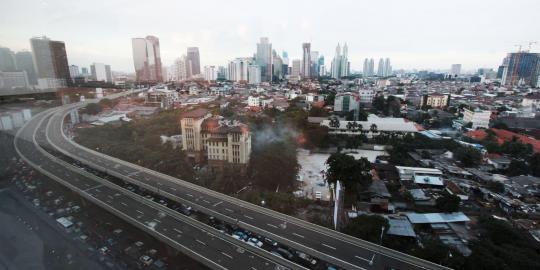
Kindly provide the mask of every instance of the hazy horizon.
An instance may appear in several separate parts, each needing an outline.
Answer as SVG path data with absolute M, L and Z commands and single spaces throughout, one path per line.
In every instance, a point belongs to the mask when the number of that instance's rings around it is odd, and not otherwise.
M 449 69 L 452 63 L 461 63 L 464 71 L 482 67 L 495 68 L 500 64 L 506 53 L 517 50 L 516 44 L 523 44 L 526 50 L 529 41 L 540 41 L 540 25 L 535 18 L 540 7 L 540 2 L 531 0 L 507 1 L 470 1 L 458 0 L 445 5 L 437 1 L 404 1 L 390 0 L 374 2 L 369 1 L 271 1 L 257 4 L 252 1 L 206 1 L 207 3 L 179 3 L 172 1 L 109 1 L 98 4 L 69 1 L 8 0 L 1 4 L 3 10 L 10 10 L 1 19 L 0 45 L 17 51 L 30 48 L 29 38 L 46 34 L 50 39 L 65 41 L 70 65 L 87 66 L 94 62 L 110 64 L 115 71 L 133 72 L 131 38 L 153 35 L 160 39 L 162 64 L 168 66 L 191 46 L 199 47 L 202 65 L 224 65 L 233 58 L 253 56 L 259 37 L 268 37 L 277 52 L 287 51 L 291 60 L 301 58 L 302 42 L 311 42 L 311 49 L 325 56 L 325 64 L 329 66 L 337 44 L 348 43 L 351 70 L 361 70 L 364 58 L 391 58 L 394 69 Z M 532 51 L 539 51 L 540 46 L 535 44 Z

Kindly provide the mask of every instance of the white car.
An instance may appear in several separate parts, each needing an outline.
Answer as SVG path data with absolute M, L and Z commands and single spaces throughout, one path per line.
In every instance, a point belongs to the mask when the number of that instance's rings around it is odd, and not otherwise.
M 251 245 L 259 247 L 259 248 L 263 246 L 263 243 L 261 241 L 254 237 L 253 237 L 248 240 L 248 244 L 252 244 Z

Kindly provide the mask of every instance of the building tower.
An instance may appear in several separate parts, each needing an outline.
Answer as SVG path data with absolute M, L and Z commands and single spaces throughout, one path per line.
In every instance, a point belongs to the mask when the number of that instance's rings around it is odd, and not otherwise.
M 154 83 L 163 81 L 162 70 L 162 65 L 160 55 L 160 50 L 159 39 L 154 36 L 148 36 L 145 38 L 133 38 L 132 40 L 133 58 L 136 75 L 136 81 L 140 83 Z
M 261 67 L 261 81 L 271 81 L 273 72 L 272 71 L 272 45 L 267 37 L 261 37 L 259 43 L 257 43 L 257 51 L 255 57 L 255 63 Z
M 187 76 L 188 78 L 192 78 L 194 76 L 201 74 L 200 62 L 200 58 L 199 51 L 198 47 L 188 47 L 187 50 L 187 54 L 186 58 L 187 62 L 186 61 L 187 71 Z
M 310 78 L 311 76 L 311 58 L 310 43 L 303 43 L 302 45 L 303 55 L 302 60 L 301 77 L 304 78 Z
M 44 36 L 42 37 L 35 37 L 30 39 L 31 44 L 34 67 L 38 75 L 38 87 L 42 89 L 64 87 L 71 83 L 71 79 L 69 71 L 69 67 L 64 41 L 54 41 Z

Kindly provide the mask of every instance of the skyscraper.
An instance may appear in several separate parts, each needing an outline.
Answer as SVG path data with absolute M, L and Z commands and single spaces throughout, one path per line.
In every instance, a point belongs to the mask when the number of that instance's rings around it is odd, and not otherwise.
M 392 67 L 390 61 L 390 59 L 388 58 L 386 58 L 384 68 L 384 75 L 385 77 L 390 76 L 391 76 L 392 72 Z
M 338 44 L 336 48 L 336 53 L 333 60 L 332 59 L 331 68 L 331 76 L 334 78 L 338 79 L 345 76 L 348 76 L 350 72 L 350 64 L 348 60 L 348 48 L 346 42 L 345 44 L 342 51 L 340 46 L 338 42 Z
M 26 71 L 28 78 L 29 84 L 32 85 L 37 85 L 37 78 L 32 56 L 32 53 L 28 51 L 20 51 L 15 54 L 16 66 L 17 64 L 17 69 L 20 70 Z
M 292 66 L 291 73 L 289 78 L 295 80 L 299 79 L 301 75 L 302 63 L 302 61 L 300 60 L 292 60 Z
M 459 76 L 461 73 L 461 64 L 452 64 L 451 67 L 450 75 L 454 77 Z
M 162 65 L 160 55 L 160 51 L 159 38 L 152 36 L 148 36 L 145 38 L 132 38 L 133 55 L 134 65 L 136 74 L 136 78 L 137 82 L 153 83 L 162 81 Z
M 168 76 L 170 81 L 174 81 L 177 82 L 182 81 L 187 79 L 187 59 L 186 55 L 182 55 L 181 57 L 176 59 L 170 69 Z
M 318 61 L 319 59 L 319 52 L 317 51 L 311 51 L 311 64 L 310 73 L 311 77 L 318 77 L 319 65 Z
M 190 78 L 197 75 L 201 74 L 200 63 L 200 56 L 198 47 L 188 47 L 187 50 L 186 60 L 187 60 L 186 64 L 187 68 L 187 77 Z
M 540 86 L 540 53 L 520 52 L 515 53 L 509 53 L 505 59 L 503 64 L 504 68 L 502 76 L 502 85 L 528 85 L 534 87 Z
M 227 79 L 231 81 L 235 81 L 237 82 L 244 81 L 248 81 L 248 66 L 252 64 L 252 58 L 237 58 L 230 62 L 229 61 L 228 68 Z
M 90 67 L 92 78 L 92 80 L 105 82 L 112 83 L 112 76 L 111 72 L 110 65 L 106 65 L 102 63 L 93 63 Z
M 204 69 L 204 79 L 208 81 L 213 81 L 217 80 L 218 74 L 218 68 L 215 66 L 205 66 Z
M 80 75 L 79 68 L 78 66 L 74 65 L 70 65 L 69 68 L 71 78 L 74 79 L 74 78 L 79 76 Z
M 370 67 L 369 65 L 370 63 L 368 58 L 365 58 L 363 65 L 363 76 L 366 77 L 367 77 L 371 76 L 370 71 Z
M 257 84 L 261 83 L 261 67 L 258 65 L 249 65 L 248 68 L 248 82 L 251 84 Z
M 340 77 L 350 76 L 349 75 L 349 69 L 348 52 L 348 48 L 347 43 L 345 43 L 343 48 L 343 52 L 342 52 L 340 64 L 341 64 L 340 71 Z
M 385 67 L 385 63 L 383 58 L 380 58 L 379 62 L 378 67 L 377 75 L 380 77 L 384 77 L 385 75 L 386 68 Z
M 42 37 L 35 37 L 30 39 L 32 51 L 34 66 L 38 76 L 38 87 L 42 89 L 64 87 L 71 82 L 67 57 L 67 55 L 64 42 L 60 41 L 54 41 L 44 36 Z
M 273 61 L 272 59 L 273 65 L 273 78 L 277 80 L 281 80 L 283 77 L 285 73 L 284 74 L 283 69 L 284 67 L 282 58 L 279 56 L 275 50 L 273 50 Z
M 337 79 L 338 79 L 342 76 L 340 76 L 341 60 L 341 48 L 339 42 L 338 45 L 337 44 L 335 55 L 332 61 L 331 66 L 331 77 Z
M 0 71 L 4 71 L 9 72 L 16 71 L 16 67 L 15 54 L 8 48 L 6 48 L 0 47 Z
M 303 55 L 302 59 L 301 76 L 303 78 L 310 78 L 311 76 L 311 58 L 310 43 L 303 43 L 302 45 Z
M 262 37 L 257 45 L 257 51 L 255 57 L 255 63 L 261 67 L 261 81 L 272 81 L 272 45 L 267 37 Z

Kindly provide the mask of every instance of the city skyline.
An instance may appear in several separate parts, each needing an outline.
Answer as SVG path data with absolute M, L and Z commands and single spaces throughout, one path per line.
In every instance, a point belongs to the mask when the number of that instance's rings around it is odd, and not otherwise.
M 44 3 L 34 0 L 8 1 L 2 5 L 13 11 L 0 19 L 0 23 L 5 30 L 0 35 L 1 45 L 17 51 L 30 49 L 28 39 L 34 36 L 46 35 L 65 42 L 71 65 L 88 66 L 94 62 L 107 62 L 117 71 L 134 72 L 130 50 L 130 41 L 133 37 L 151 35 L 160 38 L 163 64 L 168 67 L 190 47 L 199 47 L 202 67 L 209 65 L 225 66 L 231 59 L 253 55 L 255 45 L 261 37 L 268 37 L 276 50 L 289 52 L 289 59 L 302 59 L 301 43 L 311 43 L 311 49 L 331 59 L 337 42 L 344 40 L 348 42 L 351 71 L 361 71 L 365 58 L 391 58 L 395 69 L 447 69 L 454 63 L 462 63 L 464 71 L 485 67 L 496 68 L 507 53 L 517 50 L 516 44 L 523 44 L 525 50 L 529 41 L 540 41 L 539 32 L 540 26 L 534 23 L 534 10 L 540 9 L 540 4 L 533 1 L 522 1 L 518 4 L 507 1 L 495 5 L 488 1 L 458 1 L 451 6 L 419 1 L 414 10 L 410 9 L 411 3 L 402 3 L 398 1 L 387 1 L 367 5 L 363 2 L 339 1 L 331 5 L 309 2 L 281 3 L 277 0 L 265 13 L 255 16 L 257 8 L 244 0 L 232 3 L 212 2 L 212 10 L 207 9 L 207 5 L 190 4 L 185 17 L 168 16 L 185 7 L 174 2 L 140 3 L 134 5 L 130 2 L 120 1 L 105 4 L 107 8 L 87 6 L 56 1 Z M 313 7 L 309 14 L 297 13 L 306 3 Z M 131 15 L 154 8 L 160 12 L 148 13 L 143 17 Z M 29 14 L 44 23 L 37 25 L 30 23 Z M 490 13 L 482 12 L 482 7 L 490 6 Z M 340 17 L 347 17 L 348 23 L 343 26 Z M 220 10 L 213 16 L 206 16 L 213 10 Z M 62 10 L 74 10 L 67 15 Z M 200 20 L 202 15 L 209 19 Z M 329 15 L 339 12 L 339 16 Z

